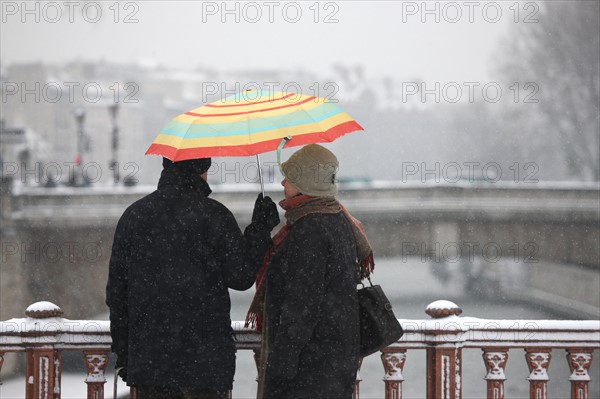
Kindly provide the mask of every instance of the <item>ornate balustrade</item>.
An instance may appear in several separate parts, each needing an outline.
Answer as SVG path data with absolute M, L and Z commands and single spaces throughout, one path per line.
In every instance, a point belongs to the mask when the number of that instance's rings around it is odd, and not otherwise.
M 467 317 L 458 317 L 463 311 L 451 301 L 436 301 L 427 307 L 426 312 L 431 316 L 432 320 L 401 320 L 405 333 L 399 342 L 384 349 L 381 356 L 385 371 L 385 399 L 402 399 L 403 369 L 408 362 L 407 350 L 422 349 L 426 350 L 427 372 L 427 399 L 462 399 L 461 369 L 463 349 L 478 348 L 482 350 L 483 361 L 487 371 L 487 399 L 504 399 L 505 370 L 510 349 L 524 349 L 525 359 L 529 368 L 530 399 L 547 399 L 548 370 L 553 349 L 564 349 L 571 372 L 569 379 L 571 383 L 571 398 L 576 399 L 588 398 L 588 385 L 591 379 L 589 373 L 593 351 L 600 348 L 600 321 L 516 320 L 491 320 Z M 568 397 L 568 393 L 553 393 L 561 397 Z
M 600 348 L 600 321 L 498 320 L 491 320 L 459 316 L 462 310 L 449 301 L 436 301 L 425 309 L 432 319 L 426 320 L 400 320 L 406 332 L 401 340 L 383 350 L 381 355 L 384 371 L 385 399 L 402 399 L 403 368 L 410 363 L 408 351 L 424 350 L 427 362 L 426 396 L 430 399 L 460 399 L 462 395 L 462 349 L 480 348 L 487 373 L 487 398 L 504 399 L 505 370 L 510 350 L 522 350 L 529 368 L 530 398 L 547 399 L 548 369 L 554 350 L 564 350 L 570 370 L 571 398 L 578 399 L 588 398 L 589 370 L 592 360 L 593 351 Z M 6 352 L 24 352 L 26 360 L 26 399 L 61 399 L 61 356 L 63 351 L 80 351 L 88 371 L 85 380 L 89 399 L 104 399 L 105 370 L 108 363 L 111 342 L 109 321 L 71 320 L 63 318 L 60 308 L 48 302 L 39 302 L 26 309 L 26 317 L 0 322 L 0 372 Z M 234 322 L 237 350 L 254 350 L 256 360 L 260 355 L 260 335 L 240 327 L 242 323 Z M 360 376 L 357 376 L 354 398 L 359 398 Z M 567 397 L 566 391 L 558 396 Z

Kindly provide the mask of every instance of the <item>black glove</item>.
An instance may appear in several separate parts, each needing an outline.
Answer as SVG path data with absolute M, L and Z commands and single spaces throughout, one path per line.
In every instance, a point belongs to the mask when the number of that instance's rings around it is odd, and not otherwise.
M 127 382 L 127 369 L 125 368 L 119 368 L 117 372 L 118 376 L 120 376 L 124 382 Z
M 262 229 L 270 231 L 279 224 L 280 220 L 276 205 L 269 196 L 263 197 L 263 193 L 260 193 L 256 200 L 252 217 L 252 224 Z

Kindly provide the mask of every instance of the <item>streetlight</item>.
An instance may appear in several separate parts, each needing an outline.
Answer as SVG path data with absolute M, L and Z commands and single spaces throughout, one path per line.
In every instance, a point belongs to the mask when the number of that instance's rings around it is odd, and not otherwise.
M 86 115 L 84 107 L 77 107 L 74 111 L 74 115 L 78 126 L 77 145 L 77 153 L 78 171 L 82 172 L 83 163 L 84 159 L 85 143 L 85 133 L 84 129 L 85 115 Z M 78 178 L 75 175 L 70 177 L 73 185 L 77 185 Z M 83 177 L 83 184 L 86 184 L 86 179 Z
M 109 111 L 111 116 L 112 124 L 112 157 L 109 166 L 113 171 L 114 180 L 114 184 L 116 184 L 120 181 L 117 152 L 118 154 L 118 135 L 119 129 L 117 123 L 117 119 L 119 107 L 118 103 L 115 103 L 109 106 Z

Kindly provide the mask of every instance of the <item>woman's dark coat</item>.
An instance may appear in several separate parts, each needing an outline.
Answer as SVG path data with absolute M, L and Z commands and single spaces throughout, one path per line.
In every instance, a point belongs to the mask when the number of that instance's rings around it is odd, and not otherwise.
M 358 301 L 356 288 L 357 278 L 355 241 L 348 219 L 341 212 L 337 214 L 313 214 L 303 217 L 292 226 L 288 235 L 278 248 L 267 271 L 266 304 L 268 347 L 264 399 L 319 398 L 326 399 L 351 398 L 358 364 L 359 337 Z
M 251 287 L 265 251 L 271 243 L 270 232 L 250 225 L 243 236 L 232 214 L 225 206 L 207 197 L 211 192 L 207 183 L 197 175 L 187 175 L 165 170 L 162 175 L 157 190 L 131 205 L 124 213 L 119 221 L 114 238 L 107 288 L 107 304 L 110 308 L 111 332 L 113 343 L 112 349 L 118 356 L 118 363 L 127 366 L 127 381 L 129 385 L 195 387 L 231 390 L 235 367 L 235 351 L 230 318 L 230 300 L 228 289 L 244 290 Z

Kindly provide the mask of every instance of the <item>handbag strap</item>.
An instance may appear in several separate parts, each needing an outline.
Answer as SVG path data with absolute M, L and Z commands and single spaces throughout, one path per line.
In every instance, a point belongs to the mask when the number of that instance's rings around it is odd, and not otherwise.
M 369 282 L 370 286 L 373 287 L 372 281 L 371 280 L 369 276 L 366 277 Z M 365 285 L 363 281 L 361 281 L 357 284 L 359 284 L 363 287 L 361 288 L 365 288 Z

